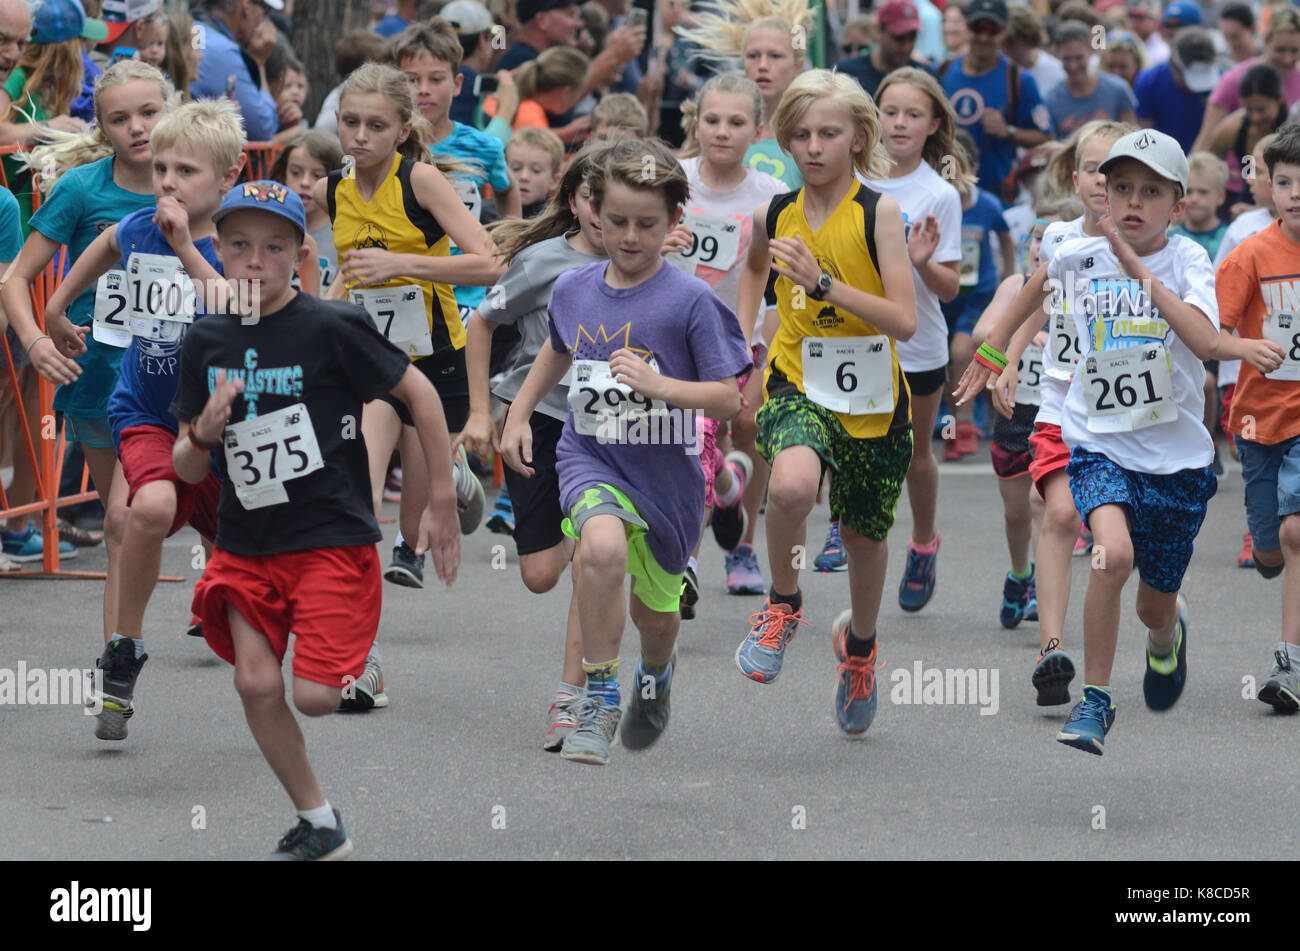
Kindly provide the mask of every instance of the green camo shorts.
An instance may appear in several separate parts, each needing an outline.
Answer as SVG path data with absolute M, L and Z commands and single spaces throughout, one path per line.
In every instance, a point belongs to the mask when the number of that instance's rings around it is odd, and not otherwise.
M 912 458 L 913 444 L 911 428 L 907 427 L 876 438 L 858 439 L 850 436 L 832 411 L 817 404 L 797 390 L 792 389 L 769 398 L 756 413 L 757 447 L 770 464 L 783 449 L 805 445 L 815 451 L 823 462 L 823 476 L 827 467 L 834 472 L 830 493 L 831 510 L 844 524 L 862 536 L 876 540 L 884 540 L 892 527 L 898 502 Z

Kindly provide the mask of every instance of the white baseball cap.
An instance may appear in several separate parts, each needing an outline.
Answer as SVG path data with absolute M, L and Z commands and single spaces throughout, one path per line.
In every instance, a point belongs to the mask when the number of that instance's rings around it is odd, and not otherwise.
M 491 29 L 494 23 L 492 16 L 484 5 L 476 0 L 453 0 L 441 9 L 438 16 L 454 26 L 458 34 L 466 36 L 482 33 Z
M 1104 174 L 1120 159 L 1132 158 L 1142 163 L 1162 177 L 1178 184 L 1185 194 L 1187 188 L 1189 172 L 1188 160 L 1177 140 L 1162 132 L 1152 129 L 1144 129 L 1124 136 L 1114 143 L 1105 161 L 1099 166 L 1098 171 Z

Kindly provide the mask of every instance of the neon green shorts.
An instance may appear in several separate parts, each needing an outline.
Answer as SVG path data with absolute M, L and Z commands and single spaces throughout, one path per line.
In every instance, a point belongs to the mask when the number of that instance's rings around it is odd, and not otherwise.
M 684 573 L 672 574 L 661 567 L 651 553 L 646 538 L 648 527 L 632 502 L 622 491 L 607 483 L 598 483 L 585 489 L 572 507 L 569 517 L 562 524 L 562 531 L 571 538 L 579 539 L 583 524 L 594 515 L 612 515 L 624 521 L 628 547 L 627 571 L 634 579 L 633 593 L 648 608 L 659 613 L 673 613 L 679 610 Z

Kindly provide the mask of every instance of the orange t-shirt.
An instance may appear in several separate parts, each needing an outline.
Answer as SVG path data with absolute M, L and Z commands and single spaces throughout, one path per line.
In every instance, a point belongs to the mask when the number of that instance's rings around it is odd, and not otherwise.
M 1222 328 L 1246 339 L 1262 339 L 1265 314 L 1292 314 L 1296 322 L 1296 332 L 1300 335 L 1300 244 L 1283 233 L 1280 221 L 1274 221 L 1269 227 L 1242 242 L 1222 263 L 1216 273 L 1216 291 Z M 1268 379 L 1243 360 L 1232 401 L 1229 427 L 1234 433 L 1254 442 L 1272 445 L 1300 435 L 1300 381 Z
M 542 106 L 534 100 L 525 99 L 520 102 L 515 119 L 511 127 L 513 131 L 525 127 L 536 127 L 546 129 L 550 128 L 546 113 Z M 493 118 L 497 110 L 497 103 L 494 97 L 488 97 L 484 99 L 482 108 L 485 115 Z

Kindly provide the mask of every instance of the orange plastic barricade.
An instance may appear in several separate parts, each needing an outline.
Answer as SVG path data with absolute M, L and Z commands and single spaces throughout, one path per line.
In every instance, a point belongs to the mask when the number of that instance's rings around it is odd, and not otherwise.
M 267 142 L 247 143 L 244 150 L 245 160 L 244 172 L 248 180 L 263 180 L 268 179 L 271 168 L 280 151 L 284 148 L 283 144 L 278 144 Z
M 24 452 L 35 473 L 36 502 L 11 507 L 0 483 L 0 521 L 14 516 L 39 513 L 44 544 L 42 572 L 0 573 L 0 578 L 17 578 L 27 580 L 39 578 L 105 579 L 105 573 L 66 571 L 59 568 L 57 508 L 97 498 L 97 492 L 88 490 L 89 471 L 83 469 L 80 492 L 59 498 L 65 443 L 63 428 L 55 429 L 55 417 L 52 405 L 55 386 L 37 375 L 39 437 L 28 429 L 26 411 L 7 340 L 0 336 L 9 381 L 13 389 L 23 438 L 15 448 L 15 463 L 19 452 Z M 62 248 L 31 286 L 33 313 L 38 326 L 44 331 L 46 304 L 57 287 L 66 261 L 66 248 Z M 41 196 L 37 175 L 32 173 L 33 212 L 40 206 Z M 0 147 L 0 154 L 9 154 L 21 150 L 17 145 Z M 183 578 L 164 576 L 158 580 L 183 582 Z M 0 168 L 0 185 L 9 186 Z

